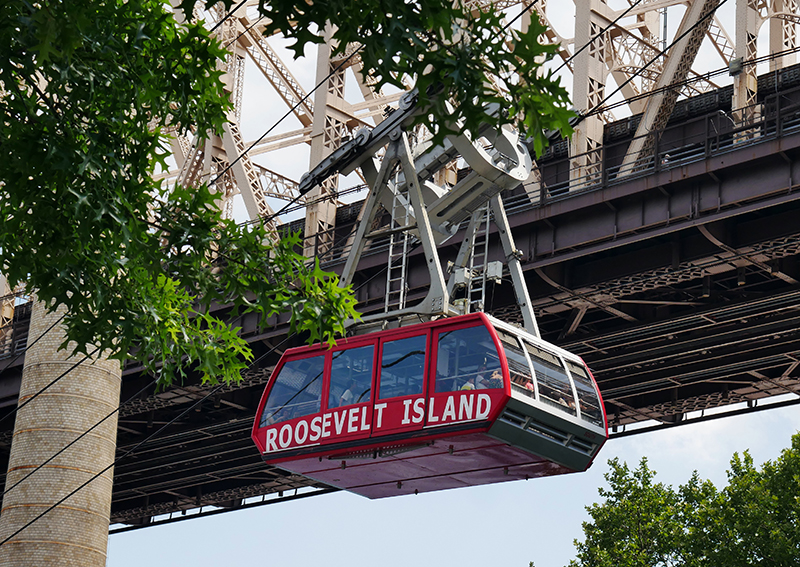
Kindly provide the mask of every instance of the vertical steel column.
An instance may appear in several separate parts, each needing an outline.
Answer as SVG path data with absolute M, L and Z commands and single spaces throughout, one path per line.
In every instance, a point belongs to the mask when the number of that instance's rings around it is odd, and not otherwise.
M 736 7 L 735 58 L 743 62 L 750 61 L 757 57 L 757 42 L 758 32 L 762 21 L 759 11 L 759 6 L 762 0 L 737 0 Z M 755 65 L 746 65 L 734 78 L 734 88 L 732 105 L 734 121 L 739 126 L 753 123 L 757 118 L 756 98 L 757 94 L 757 74 Z M 738 139 L 746 139 L 751 136 L 747 133 L 742 133 Z
M 524 329 L 541 339 L 540 333 L 533 309 L 520 260 L 522 254 L 516 247 L 501 196 L 497 195 L 490 200 L 490 206 L 494 216 L 495 223 L 498 228 L 499 235 L 511 277 L 516 299 L 522 315 Z
M 575 130 L 570 148 L 572 159 L 570 169 L 570 190 L 576 190 L 601 180 L 602 163 L 603 125 L 601 117 L 596 114 L 582 120 Z M 584 112 L 595 108 L 604 99 L 606 74 L 605 61 L 608 55 L 608 43 L 607 33 L 598 38 L 574 60 L 573 101 L 576 108 Z M 603 28 L 595 12 L 595 5 L 605 4 L 604 0 L 578 0 L 576 4 L 576 15 L 574 48 L 576 52 L 594 38 Z
M 523 187 L 531 203 L 535 205 L 539 203 L 543 196 L 543 186 L 541 173 L 535 160 L 532 165 L 531 173 L 528 179 L 523 182 Z M 531 10 L 535 11 L 541 22 L 547 22 L 546 14 L 547 8 L 547 0 L 540 0 L 534 6 L 526 11 L 521 19 L 521 29 L 523 32 L 527 31 L 530 25 L 531 17 Z M 543 73 L 543 68 L 539 68 L 539 73 Z M 544 57 L 541 57 L 540 63 L 544 61 Z M 548 39 L 544 36 L 543 40 Z
M 770 55 L 794 48 L 798 45 L 797 38 L 796 20 L 790 16 L 798 17 L 798 0 L 772 0 L 773 16 L 770 20 L 769 36 L 770 40 Z M 770 60 L 770 71 L 775 71 L 794 64 L 796 60 L 796 53 L 791 53 Z
M 311 140 L 310 167 L 313 168 L 332 152 L 341 142 L 347 131 L 345 126 L 329 112 L 329 105 L 344 99 L 345 68 L 338 69 L 331 63 L 332 39 L 333 29 L 329 26 L 325 32 L 325 43 L 320 44 L 318 48 L 316 75 L 316 84 L 325 82 L 315 93 Z M 333 230 L 335 226 L 336 208 L 336 191 L 338 187 L 338 175 L 334 175 L 321 183 L 308 194 L 308 203 L 305 226 L 305 252 L 307 256 L 321 255 L 330 249 L 333 243 Z

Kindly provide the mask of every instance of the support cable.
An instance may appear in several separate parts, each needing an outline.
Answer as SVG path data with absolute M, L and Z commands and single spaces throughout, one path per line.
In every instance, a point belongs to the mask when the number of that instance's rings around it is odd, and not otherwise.
M 643 1 L 641 0 L 636 0 L 633 4 L 604 28 L 577 51 L 561 64 L 553 73 L 557 73 L 567 65 L 581 53 L 592 45 L 597 40 L 611 28 L 615 26 L 621 19 L 628 15 L 630 11 Z
M 221 384 L 210 390 L 205 396 L 197 400 L 177 416 L 172 419 L 150 435 L 116 458 L 111 463 L 52 505 L 0 542 L 0 546 L 4 545 L 24 530 L 53 510 L 63 504 L 67 500 L 95 480 L 110 470 L 122 460 L 133 454 L 173 424 L 182 418 L 196 407 L 213 395 L 220 391 L 225 386 Z M 280 343 L 271 349 L 265 356 L 282 346 L 293 335 L 289 335 Z
M 119 412 L 124 404 L 123 403 L 95 424 L 53 455 L 36 467 L 25 476 L 10 487 L 6 487 L 2 495 L 3 497 L 16 487 L 68 449 L 87 435 L 92 431 L 114 415 Z M 132 401 L 158 382 L 158 379 L 154 379 L 137 392 L 128 398 L 125 403 Z
M 519 14 L 518 14 L 504 26 L 501 30 L 503 32 L 507 31 L 510 26 L 514 23 L 532 8 L 536 4 L 537 4 L 539 0 L 532 0 L 528 5 L 521 10 Z
M 625 105 L 631 102 L 640 100 L 678 88 L 685 87 L 699 80 L 707 80 L 712 78 L 729 72 L 729 66 L 724 66 L 697 76 L 689 78 L 655 89 L 631 97 L 613 104 L 607 106 L 602 110 L 611 110 Z M 744 67 L 756 65 L 782 57 L 800 52 L 800 45 L 782 51 L 764 55 L 753 59 L 742 61 Z
M 584 113 L 580 114 L 578 119 L 574 125 L 580 124 L 586 117 L 598 114 L 607 110 L 603 105 L 612 97 L 661 57 L 665 55 L 667 51 L 702 24 L 708 19 L 712 17 L 721 6 L 725 4 L 728 0 L 722 0 L 715 9 L 706 14 L 682 34 L 674 39 L 665 49 L 659 51 L 652 59 L 642 66 L 612 92 L 608 95 L 593 108 Z
M 5 420 L 14 415 L 21 409 L 31 402 L 63 378 L 73 370 L 95 355 L 101 349 L 97 346 L 92 353 L 87 354 L 79 361 L 74 364 L 51 382 L 46 386 L 38 391 L 29 398 L 19 405 L 12 411 L 0 418 L 0 423 L 4 422 Z
M 57 325 L 65 319 L 66 313 L 53 323 L 40 335 L 33 341 L 30 345 L 26 344 L 26 347 L 20 351 L 17 355 L 0 370 L 0 374 L 4 372 L 20 358 L 24 354 L 40 340 L 46 335 Z M 1 418 L 0 422 L 2 422 Z
M 145 444 L 188 413 L 195 407 L 220 390 L 224 385 L 218 385 L 202 398 L 197 401 L 152 434 L 118 457 L 110 464 L 84 482 L 66 495 L 57 502 L 52 505 L 0 542 L 0 546 L 4 545 L 24 530 L 53 510 L 61 505 L 67 500 L 95 480 L 110 470 L 121 460 L 131 455 Z
M 241 2 L 235 6 L 235 7 L 222 17 L 222 19 L 215 24 L 210 30 L 210 34 L 214 32 L 226 21 L 237 11 L 244 5 L 246 4 L 248 0 L 241 0 Z

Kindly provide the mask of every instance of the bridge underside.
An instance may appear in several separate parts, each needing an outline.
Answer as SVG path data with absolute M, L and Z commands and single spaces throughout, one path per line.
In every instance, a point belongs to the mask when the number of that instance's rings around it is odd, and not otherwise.
M 570 159 L 560 155 L 558 143 L 539 163 L 543 184 L 535 195 L 520 188 L 504 198 L 517 245 L 522 252 L 526 280 L 544 338 L 584 357 L 600 384 L 611 426 L 621 434 L 643 424 L 671 426 L 698 418 L 696 413 L 720 407 L 718 416 L 765 407 L 777 396 L 790 395 L 782 404 L 800 400 L 800 183 L 800 90 L 784 90 L 764 100 L 760 122 L 737 129 L 723 119 L 731 104 L 719 96 L 704 106 L 691 99 L 679 104 L 649 163 L 623 177 L 618 168 L 635 127 L 635 119 L 607 126 L 602 175 L 592 183 L 570 189 Z M 328 488 L 264 465 L 249 437 L 253 414 L 270 371 L 284 349 L 300 343 L 299 337 L 288 338 L 285 321 L 270 321 L 265 331 L 247 316 L 240 322 L 258 360 L 242 383 L 209 395 L 210 388 L 192 382 L 129 399 L 150 381 L 131 365 L 125 371 L 118 436 L 120 454 L 127 451 L 173 420 L 167 429 L 116 466 L 112 521 L 140 527 L 182 511 L 229 509 L 261 504 L 252 500 L 265 494 L 264 504 Z M 360 265 L 355 284 L 363 310 L 381 310 L 384 298 L 386 250 L 378 242 Z M 24 307 L 15 313 L 14 332 L 0 376 L 0 402 L 6 414 L 15 406 L 27 323 Z M 512 322 L 519 317 L 509 282 L 503 282 L 489 292 L 487 311 Z M 410 299 L 423 297 L 428 281 L 420 249 L 410 255 Z M 357 207 L 340 210 L 334 242 L 345 242 L 354 224 Z M 0 421 L 0 470 L 6 469 L 13 420 Z M 334 269 L 341 264 L 342 248 L 333 247 L 326 261 Z M 439 251 L 444 264 L 456 256 L 457 246 L 445 244 Z M 502 255 L 496 238 L 491 238 L 490 261 Z

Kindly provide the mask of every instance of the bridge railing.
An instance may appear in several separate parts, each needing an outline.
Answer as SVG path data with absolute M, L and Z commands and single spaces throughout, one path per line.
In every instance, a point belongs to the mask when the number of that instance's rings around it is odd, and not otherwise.
M 585 192 L 593 191 L 708 159 L 713 156 L 738 150 L 748 145 L 756 144 L 800 131 L 800 88 L 782 92 L 771 93 L 755 106 L 730 112 L 717 110 L 642 136 L 646 149 L 639 157 L 623 166 L 623 160 L 633 138 L 606 144 L 589 152 L 539 162 L 541 180 L 539 186 L 529 189 L 528 193 L 539 193 L 540 201 L 536 204 L 529 203 L 529 195 L 512 197 L 506 207 L 511 211 L 538 206 Z M 599 178 L 594 170 L 586 164 L 601 164 L 602 174 Z
M 623 161 L 633 138 L 607 143 L 601 147 L 577 156 L 564 155 L 554 159 L 550 157 L 538 161 L 541 181 L 518 194 L 504 195 L 504 202 L 509 215 L 536 208 L 581 194 L 599 190 L 665 171 L 682 167 L 755 144 L 800 132 L 800 87 L 782 92 L 771 93 L 751 108 L 734 111 L 715 110 L 645 135 L 647 152 L 623 167 Z M 350 252 L 351 237 L 355 228 L 339 227 L 330 233 L 311 235 L 312 243 L 319 243 L 314 248 L 323 265 L 329 266 L 342 262 Z M 385 253 L 388 248 L 388 238 L 373 241 L 365 254 Z

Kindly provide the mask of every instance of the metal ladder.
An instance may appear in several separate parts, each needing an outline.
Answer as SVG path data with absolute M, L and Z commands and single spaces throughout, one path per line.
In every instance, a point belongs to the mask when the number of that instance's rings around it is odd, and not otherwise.
M 467 312 L 483 312 L 485 308 L 487 271 L 488 234 L 491 214 L 488 203 L 472 214 L 481 220 L 475 230 L 472 240 L 468 275 L 469 281 L 467 295 Z
M 411 221 L 410 206 L 407 194 L 395 192 L 392 203 L 391 218 L 388 257 L 386 290 L 384 312 L 389 312 L 405 308 L 407 293 L 407 260 L 410 249 L 410 236 L 407 230 L 397 231 L 402 227 L 407 227 Z

